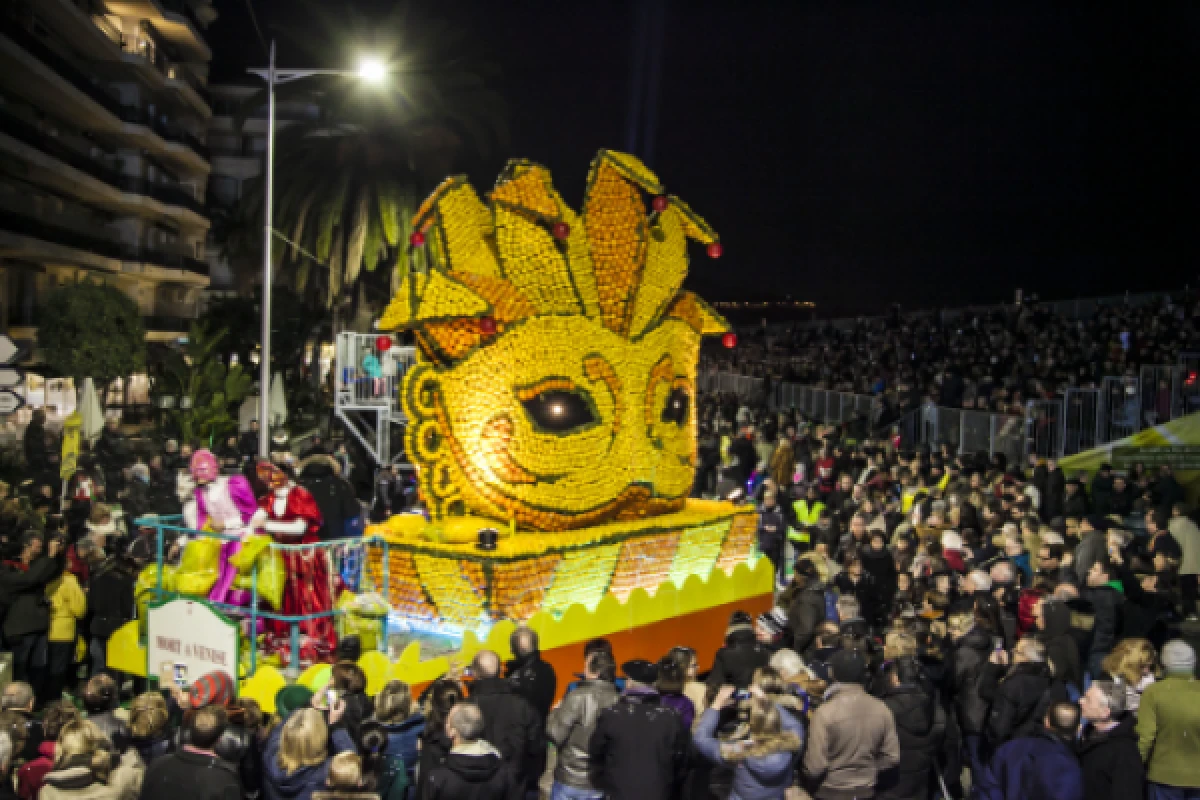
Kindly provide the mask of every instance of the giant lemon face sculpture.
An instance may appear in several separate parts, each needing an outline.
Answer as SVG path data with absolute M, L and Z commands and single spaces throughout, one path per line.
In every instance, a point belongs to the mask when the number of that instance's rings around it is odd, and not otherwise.
M 382 330 L 413 329 L 422 361 L 405 375 L 402 400 L 408 419 L 407 450 L 419 470 L 420 488 L 435 517 L 473 513 L 544 531 L 572 529 L 612 520 L 645 517 L 681 508 L 692 485 L 695 463 L 695 369 L 701 335 L 726 331 L 724 320 L 680 285 L 687 271 L 687 239 L 714 244 L 715 233 L 679 199 L 665 196 L 657 178 L 632 156 L 602 151 L 592 166 L 582 214 L 578 216 L 557 196 L 546 169 L 526 162 L 511 162 L 485 206 L 464 179 L 449 179 L 423 205 L 414 221 L 429 256 L 426 270 L 410 272 L 379 323 Z

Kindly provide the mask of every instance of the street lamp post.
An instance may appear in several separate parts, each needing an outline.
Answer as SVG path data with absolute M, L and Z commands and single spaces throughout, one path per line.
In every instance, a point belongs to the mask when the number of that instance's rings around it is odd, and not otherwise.
M 271 288 L 272 277 L 271 258 L 272 240 L 274 233 L 272 225 L 275 121 L 275 86 L 314 76 L 357 76 L 366 82 L 376 84 L 386 79 L 388 68 L 383 62 L 375 59 L 364 59 L 357 70 L 325 69 L 277 69 L 275 65 L 276 46 L 273 39 L 269 50 L 269 65 L 265 68 L 248 69 L 248 72 L 265 79 L 268 91 L 267 130 L 267 147 L 265 171 L 264 236 L 260 371 L 259 408 L 259 456 L 266 459 L 269 455 L 270 429 L 269 410 L 270 378 Z

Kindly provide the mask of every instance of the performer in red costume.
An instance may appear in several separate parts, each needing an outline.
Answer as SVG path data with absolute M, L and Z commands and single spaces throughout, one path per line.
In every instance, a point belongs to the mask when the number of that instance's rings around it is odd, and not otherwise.
M 309 544 L 318 542 L 322 519 L 318 506 L 309 491 L 296 485 L 284 471 L 270 463 L 262 462 L 257 466 L 257 476 L 269 489 L 268 494 L 259 499 L 259 506 L 267 515 L 264 530 L 280 544 Z M 281 610 L 282 615 L 296 616 L 330 611 L 333 607 L 333 590 L 327 554 L 323 549 L 283 551 L 283 560 L 287 575 Z M 328 616 L 300 623 L 299 664 L 303 668 L 319 662 L 332 662 L 337 641 L 333 618 Z M 279 655 L 284 664 L 290 664 L 291 655 L 290 623 L 272 620 L 267 623 L 266 652 Z

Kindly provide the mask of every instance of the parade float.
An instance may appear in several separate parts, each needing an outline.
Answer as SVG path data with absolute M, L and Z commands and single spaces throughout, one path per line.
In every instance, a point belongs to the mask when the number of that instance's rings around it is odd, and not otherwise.
M 634 156 L 602 150 L 591 166 L 582 208 L 577 213 L 560 198 L 545 167 L 525 161 L 512 161 L 484 200 L 463 177 L 446 180 L 417 211 L 409 247 L 412 266 L 378 323 L 379 332 L 411 332 L 418 356 L 400 383 L 407 456 L 416 468 L 423 514 L 403 514 L 366 529 L 362 585 L 386 600 L 395 623 L 408 630 L 437 632 L 461 638 L 463 659 L 483 645 L 505 652 L 512 624 L 526 623 L 540 631 L 545 654 L 601 634 L 620 642 L 622 657 L 658 658 L 674 643 L 698 643 L 702 658 L 718 646 L 731 607 L 768 608 L 772 583 L 770 564 L 756 564 L 754 508 L 690 498 L 696 467 L 696 369 L 702 336 L 732 335 L 722 317 L 682 285 L 688 269 L 688 242 L 696 242 L 714 259 L 722 254 L 716 233 Z M 413 682 L 433 679 L 446 664 L 423 662 L 411 647 L 392 663 L 380 652 L 367 658 L 377 671 Z M 562 664 L 566 673 L 579 668 L 573 648 Z

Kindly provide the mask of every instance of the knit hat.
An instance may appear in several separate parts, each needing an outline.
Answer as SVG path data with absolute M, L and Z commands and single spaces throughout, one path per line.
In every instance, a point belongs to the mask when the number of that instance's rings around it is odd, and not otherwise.
M 1181 639 L 1174 639 L 1164 645 L 1161 655 L 1161 660 L 1164 670 L 1169 673 L 1190 673 L 1195 670 L 1196 662 L 1196 654 L 1192 647 Z
M 774 640 L 781 636 L 787 625 L 787 616 L 785 610 L 779 607 L 775 607 L 757 617 L 757 626 L 758 630 L 766 634 L 770 639 Z
M 296 684 L 279 689 L 275 697 L 275 706 L 276 714 L 281 718 L 285 718 L 295 711 L 310 705 L 314 694 L 312 690 L 302 685 Z
M 652 685 L 657 681 L 658 673 L 658 665 L 652 662 L 642 659 L 636 659 L 624 663 L 621 668 L 623 673 L 630 680 L 645 685 Z
M 189 465 L 189 472 L 196 481 L 211 482 L 219 476 L 219 463 L 213 453 L 207 449 L 201 449 L 193 453 Z
M 207 706 L 225 706 L 236 697 L 232 678 L 225 671 L 213 671 L 202 676 L 193 683 L 188 693 L 190 702 L 192 708 L 201 708 Z

